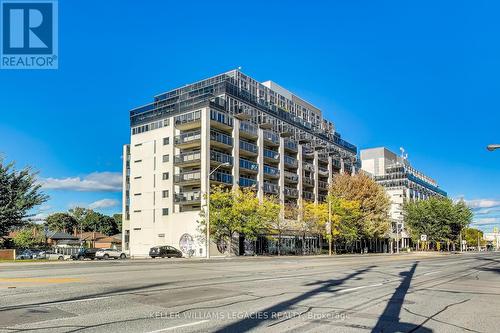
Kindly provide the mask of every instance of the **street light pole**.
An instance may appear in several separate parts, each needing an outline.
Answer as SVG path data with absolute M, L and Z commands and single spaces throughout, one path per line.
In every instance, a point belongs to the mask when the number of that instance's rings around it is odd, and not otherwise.
M 209 259 L 210 257 L 210 205 L 210 186 L 208 186 L 207 195 L 207 207 L 206 228 L 206 258 Z M 229 166 L 229 162 L 224 162 L 216 167 L 215 169 L 210 172 L 208 178 L 208 182 L 207 184 L 209 185 L 211 175 L 219 168 L 222 166 Z
M 497 149 L 500 149 L 500 144 L 491 144 L 487 146 L 487 150 L 489 151 L 493 151 Z
M 327 228 L 329 247 L 329 256 L 333 255 L 332 254 L 332 238 L 331 219 L 331 197 L 329 197 L 328 200 L 328 223 Z

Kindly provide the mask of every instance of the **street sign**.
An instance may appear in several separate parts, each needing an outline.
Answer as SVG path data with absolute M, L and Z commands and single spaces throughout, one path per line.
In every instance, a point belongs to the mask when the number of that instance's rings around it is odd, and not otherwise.
M 420 236 L 420 240 L 423 241 L 427 241 L 427 235 L 423 234 Z

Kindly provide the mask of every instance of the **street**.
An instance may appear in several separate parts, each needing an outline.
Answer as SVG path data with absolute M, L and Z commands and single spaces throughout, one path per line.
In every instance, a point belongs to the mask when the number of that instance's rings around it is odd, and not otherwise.
M 498 332 L 500 308 L 500 253 L 450 254 L 352 255 L 328 257 L 274 257 L 215 259 L 210 261 L 182 259 L 172 259 L 16 264 L 0 264 L 0 332 L 245 332 L 252 331 L 277 332 Z

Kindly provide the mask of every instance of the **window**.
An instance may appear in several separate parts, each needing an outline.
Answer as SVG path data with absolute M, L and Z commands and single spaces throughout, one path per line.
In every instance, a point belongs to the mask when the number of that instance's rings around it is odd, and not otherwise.
M 135 160 L 134 163 L 138 163 L 142 162 L 142 160 Z
M 165 172 L 164 174 L 163 172 L 162 179 L 164 180 L 168 180 L 169 178 L 169 172 Z
M 169 209 L 167 208 L 163 208 L 162 211 L 162 215 L 165 216 L 169 215 Z
M 163 190 L 162 193 L 162 197 L 164 198 L 168 198 L 169 196 L 169 190 Z
M 169 139 L 171 138 L 167 137 L 165 138 L 163 138 L 163 145 L 169 145 Z
M 141 193 L 135 193 L 134 196 L 140 196 L 143 194 Z
M 140 210 L 134 210 L 134 213 L 138 213 L 142 211 Z
M 135 148 L 136 147 L 142 146 L 142 143 L 138 143 L 140 144 L 135 144 Z
M 164 162 L 169 162 L 169 154 L 165 154 L 167 155 L 163 155 L 163 162 L 166 163 Z
M 170 124 L 170 118 L 166 118 L 168 119 L 164 119 L 164 126 L 169 126 Z

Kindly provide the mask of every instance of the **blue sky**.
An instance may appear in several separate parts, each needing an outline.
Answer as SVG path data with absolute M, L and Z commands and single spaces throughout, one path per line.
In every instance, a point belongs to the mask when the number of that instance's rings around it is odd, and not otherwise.
M 0 70 L 0 152 L 9 160 L 16 160 L 19 167 L 32 164 L 49 186 L 50 201 L 36 212 L 42 214 L 63 210 L 75 205 L 90 206 L 109 214 L 119 211 L 121 158 L 122 145 L 129 140 L 128 109 L 151 101 L 154 94 L 240 66 L 248 74 L 262 81 L 271 79 L 321 108 L 329 119 L 333 120 L 343 137 L 361 148 L 384 146 L 396 151 L 401 146 L 405 147 L 413 164 L 433 178 L 454 198 L 463 197 L 475 208 L 477 224 L 487 231 L 500 223 L 500 152 L 486 152 L 485 145 L 500 142 L 500 99 L 500 57 L 498 3 L 482 1 L 339 1 L 299 3 L 272 1 L 235 2 L 103 1 L 63 1 L 59 2 L 59 69 L 32 71 Z

